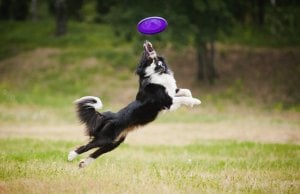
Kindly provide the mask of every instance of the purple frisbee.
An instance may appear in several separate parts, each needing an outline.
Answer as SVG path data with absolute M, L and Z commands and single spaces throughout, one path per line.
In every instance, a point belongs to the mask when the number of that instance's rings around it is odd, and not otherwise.
M 152 16 L 154 17 L 148 17 L 143 19 L 137 24 L 137 28 L 140 33 L 148 35 L 151 35 L 159 33 L 165 30 L 168 25 L 167 21 L 164 18 L 156 16 Z

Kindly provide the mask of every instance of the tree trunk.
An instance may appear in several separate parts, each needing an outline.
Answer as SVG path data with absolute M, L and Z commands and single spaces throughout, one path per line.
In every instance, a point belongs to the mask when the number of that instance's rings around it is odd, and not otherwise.
M 208 63 L 208 69 L 207 67 L 208 73 L 208 79 L 209 83 L 213 84 L 215 80 L 217 77 L 217 75 L 215 67 L 215 43 L 213 40 L 209 42 L 209 56 L 208 61 L 207 65 Z
M 0 4 L 0 20 L 7 20 L 11 19 L 11 10 L 12 4 L 13 4 L 11 0 L 2 0 Z
M 67 30 L 67 9 L 65 0 L 56 0 L 55 6 L 56 10 L 56 31 L 55 35 L 58 36 L 62 36 L 66 34 Z
M 198 67 L 197 74 L 197 78 L 198 80 L 207 82 L 212 85 L 217 77 L 217 75 L 215 67 L 215 46 L 214 41 L 212 41 L 208 43 L 198 43 L 197 47 Z
M 205 57 L 206 59 L 205 55 L 206 51 L 205 53 L 205 44 L 199 44 L 201 45 L 197 45 L 197 51 L 196 51 L 197 53 L 198 63 L 197 78 L 198 80 L 203 81 L 205 80 L 205 71 L 206 73 L 205 69 L 206 65 L 205 63 L 206 63 Z
M 31 17 L 32 21 L 36 21 L 37 19 L 37 0 L 31 0 L 31 11 L 30 9 L 31 13 Z
M 258 8 L 258 14 L 257 12 L 258 16 L 258 24 L 261 28 L 264 24 L 265 20 L 265 7 L 266 1 L 264 0 L 257 0 Z

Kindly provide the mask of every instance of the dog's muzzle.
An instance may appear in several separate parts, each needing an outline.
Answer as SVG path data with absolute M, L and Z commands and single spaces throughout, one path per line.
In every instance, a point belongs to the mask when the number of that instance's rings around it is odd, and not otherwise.
M 147 55 L 147 57 L 149 57 L 153 59 L 157 58 L 157 56 L 156 52 L 153 47 L 151 43 L 152 42 L 150 42 L 147 40 L 146 40 L 143 45 L 145 51 Z

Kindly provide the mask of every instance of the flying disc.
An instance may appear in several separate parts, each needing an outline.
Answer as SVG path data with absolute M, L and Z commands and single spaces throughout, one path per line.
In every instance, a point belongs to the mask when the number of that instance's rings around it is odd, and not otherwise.
M 168 25 L 167 21 L 164 18 L 155 16 L 153 17 L 148 17 L 143 19 L 137 24 L 137 28 L 140 33 L 150 35 L 157 34 L 165 30 Z

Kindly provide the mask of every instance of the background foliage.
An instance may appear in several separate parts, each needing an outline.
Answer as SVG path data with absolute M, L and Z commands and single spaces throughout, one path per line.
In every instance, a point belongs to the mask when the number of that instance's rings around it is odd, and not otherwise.
M 15 1 L 11 0 L 0 0 L 1 37 L 0 58 L 3 60 L 29 50 L 46 47 L 62 49 L 55 62 L 47 67 L 45 72 L 52 71 L 53 77 L 35 76 L 40 74 L 44 75 L 39 68 L 25 67 L 21 64 L 9 67 L 3 63 L 0 67 L 2 76 L 1 80 L 2 96 L 2 101 L 11 101 L 9 96 L 15 96 L 18 102 L 36 95 L 42 95 L 48 93 L 56 94 L 60 90 L 53 86 L 64 85 L 66 90 L 61 92 L 72 96 L 84 93 L 81 88 L 87 83 L 74 76 L 79 74 L 84 77 L 96 77 L 97 68 L 87 72 L 79 67 L 68 70 L 68 79 L 60 73 L 65 72 L 66 64 L 78 66 L 87 58 L 95 57 L 98 62 L 110 64 L 113 68 L 133 70 L 138 60 L 138 56 L 141 51 L 141 44 L 146 38 L 154 42 L 159 49 L 163 49 L 173 66 L 182 66 L 183 71 L 175 72 L 180 77 L 189 77 L 190 83 L 187 87 L 197 88 L 208 89 L 211 94 L 217 91 L 223 92 L 238 82 L 242 87 L 239 92 L 255 97 L 257 101 L 281 107 L 297 107 L 300 100 L 298 87 L 299 81 L 299 35 L 299 2 L 295 0 L 282 1 L 278 0 L 245 1 L 219 0 L 210 1 L 202 0 L 183 1 L 179 0 L 171 1 L 148 1 L 142 0 L 137 3 L 133 1 L 122 1 L 114 0 L 110 1 L 96 0 L 85 1 L 51 0 L 46 1 L 32 0 Z M 144 36 L 136 32 L 136 24 L 141 18 L 157 15 L 167 18 L 169 26 L 165 32 L 154 36 Z M 258 64 L 255 60 L 260 57 L 257 48 L 266 48 L 262 57 L 274 59 L 266 62 L 260 61 L 265 68 L 257 67 L 252 76 L 252 81 L 246 80 L 247 75 L 239 70 L 245 62 L 247 68 L 243 72 L 252 71 L 251 60 Z M 179 56 L 170 55 L 174 51 L 184 53 L 190 64 L 185 66 L 178 63 Z M 31 74 L 26 75 L 26 70 L 17 77 L 21 80 L 18 84 L 9 78 L 22 69 L 28 69 Z M 262 86 L 267 92 L 261 96 L 251 85 Z M 289 56 L 278 65 L 271 65 L 276 63 L 276 58 L 285 58 L 284 54 Z M 247 51 L 255 53 L 251 59 L 247 59 Z M 78 83 L 68 90 L 68 82 Z M 266 83 L 262 83 L 259 77 L 268 77 Z M 232 57 L 237 54 L 241 56 L 237 62 Z M 237 63 L 229 71 L 227 66 Z M 25 89 L 29 97 L 23 97 Z M 57 66 L 57 71 L 54 70 L 51 66 Z M 238 49 L 232 45 L 240 45 Z M 228 75 L 232 76 L 231 80 Z

